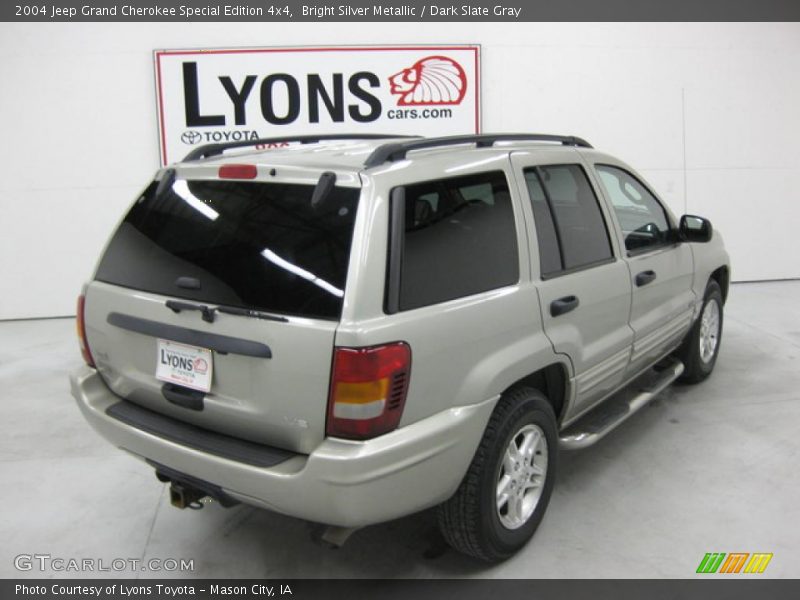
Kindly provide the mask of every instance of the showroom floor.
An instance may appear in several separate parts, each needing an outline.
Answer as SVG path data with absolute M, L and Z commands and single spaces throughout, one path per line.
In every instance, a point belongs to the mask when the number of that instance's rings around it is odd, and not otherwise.
M 201 511 L 177 510 L 169 505 L 166 487 L 157 481 L 148 467 L 106 443 L 85 424 L 68 392 L 67 373 L 80 364 L 73 319 L 0 322 L 0 478 L 3 494 L 0 516 L 0 577 L 61 577 L 81 574 L 15 570 L 13 557 L 23 554 L 49 554 L 52 558 L 135 559 L 194 559 L 193 577 L 301 578 L 306 577 L 567 577 L 691 577 L 706 552 L 774 552 L 764 577 L 800 577 L 800 484 L 797 463 L 800 458 L 800 281 L 734 285 L 728 301 L 722 351 L 713 377 L 697 387 L 672 387 L 626 424 L 592 448 L 579 453 L 562 453 L 561 469 L 550 506 L 536 537 L 514 558 L 491 568 L 442 548 L 431 511 L 358 531 L 342 549 L 330 550 L 312 542 L 309 523 L 243 506 L 225 510 L 214 504 Z M 146 575 L 127 571 L 118 575 L 133 577 Z

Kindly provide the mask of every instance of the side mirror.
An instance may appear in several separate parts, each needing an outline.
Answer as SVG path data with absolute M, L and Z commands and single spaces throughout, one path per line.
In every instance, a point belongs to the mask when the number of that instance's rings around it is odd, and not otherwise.
M 710 241 L 713 233 L 713 229 L 710 221 L 702 217 L 687 214 L 681 217 L 679 227 L 679 233 L 681 241 L 700 243 L 705 243 Z

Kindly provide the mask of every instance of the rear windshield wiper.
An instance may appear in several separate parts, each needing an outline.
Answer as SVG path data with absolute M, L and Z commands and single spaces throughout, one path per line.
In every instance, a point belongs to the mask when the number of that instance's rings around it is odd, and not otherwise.
M 166 300 L 165 306 L 177 314 L 183 310 L 193 310 L 200 311 L 202 315 L 202 319 L 207 322 L 213 323 L 215 319 L 215 312 L 238 316 L 243 316 L 279 322 L 289 322 L 286 317 L 272 315 L 259 311 L 250 309 L 234 307 L 219 306 L 215 308 L 207 306 L 172 300 Z
M 219 306 L 215 309 L 220 313 L 255 318 L 280 322 L 288 322 L 287 317 L 273 315 L 259 311 L 250 309 L 234 307 Z
M 183 310 L 196 310 L 202 312 L 202 319 L 207 322 L 213 323 L 215 319 L 214 315 L 215 309 L 204 305 L 199 305 L 183 302 L 171 300 L 167 300 L 165 303 L 166 307 L 170 309 L 175 313 L 179 313 Z

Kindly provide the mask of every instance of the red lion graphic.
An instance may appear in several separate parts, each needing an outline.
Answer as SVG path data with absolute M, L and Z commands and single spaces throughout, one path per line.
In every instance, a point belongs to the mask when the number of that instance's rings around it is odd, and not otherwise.
M 208 365 L 207 361 L 199 357 L 194 360 L 193 365 L 194 371 L 200 374 L 205 374 L 208 370 Z
M 390 86 L 390 93 L 399 95 L 398 106 L 422 105 L 456 105 L 461 103 L 467 91 L 467 80 L 463 68 L 456 62 L 450 58 L 443 56 L 429 56 L 418 61 L 411 67 L 389 77 Z

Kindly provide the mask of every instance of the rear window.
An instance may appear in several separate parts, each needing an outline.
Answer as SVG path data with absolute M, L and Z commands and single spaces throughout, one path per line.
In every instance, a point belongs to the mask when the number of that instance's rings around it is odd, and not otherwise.
M 431 181 L 404 187 L 405 204 L 402 213 L 402 241 L 400 245 L 398 309 L 403 311 L 439 303 L 515 284 L 519 279 L 518 251 L 514 215 L 506 176 L 500 171 Z M 387 308 L 392 312 L 394 299 L 387 297 Z
M 244 181 L 195 181 L 178 179 L 159 192 L 157 182 L 153 182 L 136 202 L 114 235 L 99 265 L 96 278 L 101 281 L 134 289 L 209 303 L 253 309 L 269 312 L 332 319 L 340 318 L 359 190 L 335 187 L 327 198 L 315 207 L 310 205 L 314 186 Z

